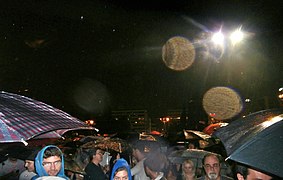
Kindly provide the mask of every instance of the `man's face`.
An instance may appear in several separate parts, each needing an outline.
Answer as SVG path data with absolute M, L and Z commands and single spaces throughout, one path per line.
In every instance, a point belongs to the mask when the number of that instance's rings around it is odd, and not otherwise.
M 29 173 L 30 172 L 35 172 L 35 170 L 34 161 L 29 160 L 25 160 L 25 166 Z
M 139 150 L 137 149 L 133 149 L 132 154 L 136 159 L 138 156 L 138 154 Z
M 97 153 L 94 155 L 94 159 L 98 162 L 102 162 L 103 158 L 104 151 L 103 151 L 99 149 L 95 152 Z
M 270 176 L 265 174 L 258 171 L 252 169 L 248 169 L 248 174 L 246 179 L 249 180 L 270 180 L 273 178 Z
M 207 157 L 206 158 L 204 163 L 204 167 L 206 174 L 206 175 L 210 180 L 214 180 L 217 179 L 220 173 L 220 164 L 218 158 L 214 156 L 209 156 Z
M 49 176 L 56 176 L 59 172 L 61 168 L 62 164 L 61 159 L 59 156 L 52 156 L 48 158 L 44 158 L 43 163 L 44 164 L 42 164 L 45 170 Z

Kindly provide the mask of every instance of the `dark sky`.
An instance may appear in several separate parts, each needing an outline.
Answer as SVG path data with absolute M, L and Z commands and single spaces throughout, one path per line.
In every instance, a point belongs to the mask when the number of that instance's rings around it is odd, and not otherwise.
M 203 94 L 210 88 L 217 86 L 225 86 L 232 87 L 244 98 L 260 99 L 264 96 L 274 98 L 279 87 L 283 86 L 282 74 L 283 70 L 282 52 L 283 32 L 282 17 L 283 3 L 279 1 L 251 1 L 173 0 L 146 0 L 142 1 L 128 0 L 83 0 L 77 1 L 71 0 L 65 1 L 37 0 L 13 1 L 0 1 L 1 8 L 0 15 L 0 90 L 21 94 L 47 103 L 80 118 L 88 118 L 100 112 L 123 109 L 146 109 L 153 115 L 160 115 L 168 109 L 185 108 L 191 100 L 201 104 Z M 195 46 L 196 56 L 194 64 L 189 68 L 183 71 L 174 71 L 165 66 L 162 60 L 162 47 L 170 37 L 179 36 L 185 37 L 193 43 L 200 39 L 201 34 L 219 30 L 220 26 L 227 31 L 240 26 L 249 33 L 249 37 L 241 48 L 235 50 L 227 49 L 222 57 L 216 61 L 203 57 L 203 48 Z

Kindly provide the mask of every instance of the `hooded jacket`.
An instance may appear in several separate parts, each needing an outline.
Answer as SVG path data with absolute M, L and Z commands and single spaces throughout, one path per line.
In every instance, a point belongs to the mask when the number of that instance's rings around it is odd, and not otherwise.
M 126 167 L 128 174 L 128 180 L 132 180 L 132 177 L 130 167 L 126 160 L 122 158 L 120 159 L 118 159 L 114 165 L 114 167 L 113 167 L 110 180 L 113 180 L 114 179 L 114 175 L 117 169 L 121 167 Z
M 57 177 L 60 177 L 65 179 L 69 179 L 66 175 L 65 177 L 64 168 L 64 158 L 63 154 L 60 149 L 56 146 L 52 145 L 47 145 L 49 146 L 45 146 L 42 150 L 41 149 L 38 153 L 35 159 L 35 166 L 37 175 L 32 178 L 32 180 L 34 180 L 38 178 L 38 177 L 49 176 L 43 167 L 42 162 L 43 164 L 43 158 L 45 150 L 50 147 L 54 147 L 58 149 L 61 153 L 61 159 L 62 163 L 61 164 L 61 168 L 58 174 L 57 173 Z

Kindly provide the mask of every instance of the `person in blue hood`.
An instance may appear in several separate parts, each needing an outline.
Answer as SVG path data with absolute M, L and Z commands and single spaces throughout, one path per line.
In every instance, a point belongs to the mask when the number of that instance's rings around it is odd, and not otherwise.
M 65 179 L 69 179 L 66 175 L 65 177 L 64 168 L 64 157 L 62 151 L 56 146 L 52 145 L 48 145 L 39 151 L 35 159 L 35 166 L 37 175 L 32 178 L 32 180 L 34 180 L 41 177 L 48 176 L 54 176 L 59 177 Z
M 120 159 L 118 159 L 114 165 L 114 167 L 113 167 L 110 180 L 132 180 L 131 172 L 130 167 L 126 160 L 122 158 Z

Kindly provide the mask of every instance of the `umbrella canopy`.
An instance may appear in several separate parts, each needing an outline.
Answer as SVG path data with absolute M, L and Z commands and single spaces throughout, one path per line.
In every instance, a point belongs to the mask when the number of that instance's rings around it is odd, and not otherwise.
M 191 142 L 198 142 L 198 148 L 204 149 L 215 144 L 214 139 L 209 135 L 204 133 L 204 132 L 193 130 L 182 130 L 184 131 L 177 134 L 177 140 L 176 138 L 177 144 L 179 144 Z
M 199 140 L 206 140 L 211 138 L 211 136 L 207 134 L 204 133 L 204 132 L 193 130 L 183 130 L 184 132 L 185 139 L 190 140 L 188 139 Z
M 61 133 L 57 133 L 56 131 L 52 131 L 50 132 L 44 133 L 34 137 L 33 139 L 43 139 L 54 138 L 59 139 L 63 137 L 59 134 Z
M 225 162 L 223 161 L 223 157 L 219 154 L 213 153 L 208 151 L 196 149 L 188 149 L 184 150 L 180 150 L 174 151 L 170 154 L 169 153 L 168 159 L 171 163 L 176 164 L 182 164 L 185 160 L 189 159 L 189 160 L 193 161 L 194 164 L 196 168 L 202 169 L 203 166 L 202 161 L 205 155 L 209 153 L 212 154 L 214 154 L 219 157 L 221 165 L 221 172 L 225 174 L 226 173 L 229 171 L 229 165 Z
M 193 161 L 196 167 L 202 167 L 202 160 L 205 155 L 212 152 L 196 149 L 187 149 L 185 150 L 180 150 L 174 151 L 170 154 L 169 154 L 168 158 L 171 163 L 177 164 L 181 164 L 187 159 L 189 159 Z M 220 157 L 220 155 L 216 154 L 216 155 Z M 214 152 L 213 154 L 215 154 Z
M 282 159 L 283 155 L 283 150 L 283 109 L 275 109 L 271 110 L 267 110 L 258 112 L 250 115 L 241 119 L 236 120 L 231 123 L 227 126 L 220 129 L 213 135 L 217 136 L 221 140 L 224 145 L 229 159 L 233 160 L 240 163 L 259 169 L 265 172 L 273 174 L 282 178 L 283 176 L 283 170 L 282 172 L 283 163 Z
M 104 138 L 102 139 L 97 139 L 97 140 L 93 142 L 89 142 L 85 144 L 82 145 L 81 148 L 88 149 L 95 148 L 93 147 L 98 147 L 102 149 L 107 151 L 112 150 L 116 151 L 117 152 L 121 153 L 128 150 L 130 147 L 128 143 L 124 140 L 119 138 Z
M 65 170 L 71 171 L 71 172 L 84 175 L 86 174 L 84 170 L 77 164 L 75 160 L 67 158 L 64 159 L 64 163 L 65 167 L 64 165 Z
M 94 129 L 78 119 L 58 109 L 39 101 L 38 101 L 19 95 L 5 92 L 1 91 L 0 94 L 0 143 L 13 142 L 24 142 L 34 137 L 38 136 L 42 134 L 54 131 L 56 132 L 51 134 L 58 134 L 57 130 L 64 130 L 87 129 Z

